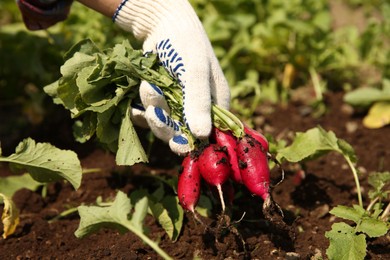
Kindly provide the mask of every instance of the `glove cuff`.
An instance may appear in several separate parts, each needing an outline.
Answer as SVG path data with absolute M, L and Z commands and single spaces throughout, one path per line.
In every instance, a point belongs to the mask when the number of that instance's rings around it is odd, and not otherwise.
M 180 23 L 189 18 L 194 18 L 198 20 L 197 23 L 199 23 L 199 20 L 194 10 L 187 0 L 124 0 L 121 2 L 112 18 L 117 25 L 126 31 L 131 31 L 138 40 L 143 40 L 153 33 L 153 31 L 163 23 L 163 20 L 169 19 L 173 19 L 176 23 Z

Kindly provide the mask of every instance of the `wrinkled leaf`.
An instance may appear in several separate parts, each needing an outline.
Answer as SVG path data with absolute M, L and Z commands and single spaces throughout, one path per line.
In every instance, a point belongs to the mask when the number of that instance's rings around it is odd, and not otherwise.
M 374 217 L 369 215 L 365 210 L 365 209 L 358 205 L 353 205 L 353 207 L 348 207 L 340 205 L 332 209 L 330 213 L 340 218 L 353 221 L 357 226 L 356 232 L 363 232 L 370 237 L 378 237 L 386 234 L 389 228 L 388 228 L 386 223 Z
M 361 207 L 358 205 L 353 205 L 353 207 L 349 207 L 341 205 L 338 205 L 330 211 L 330 213 L 340 218 L 353 221 L 353 222 L 358 223 L 364 215 L 365 214 L 365 210 Z
M 14 233 L 16 228 L 19 223 L 19 211 L 10 197 L 5 196 L 4 194 L 0 193 L 0 197 L 2 197 L 4 205 L 3 214 L 2 212 L 3 233 L 3 238 L 5 239 L 10 235 Z
M 330 245 L 326 251 L 328 258 L 332 260 L 364 260 L 366 253 L 366 238 L 364 234 L 355 235 L 355 229 L 345 223 L 341 222 L 342 223 L 336 223 L 332 225 L 332 230 L 325 233 L 325 236 L 330 240 Z
M 318 127 L 310 129 L 303 133 L 296 133 L 293 143 L 289 146 L 282 149 L 278 151 L 277 158 L 278 160 L 285 159 L 291 162 L 299 162 L 304 160 L 313 159 L 318 157 L 330 151 L 335 151 L 340 153 L 350 158 L 352 162 L 356 162 L 356 157 L 353 149 L 348 143 L 341 139 L 338 139 L 335 134 L 331 131 L 327 132 L 322 128 L 318 126 Z
M 390 102 L 377 102 L 370 108 L 368 113 L 363 120 L 363 125 L 368 128 L 373 129 L 380 128 L 390 124 Z
M 369 216 L 362 218 L 361 223 L 358 225 L 357 232 L 363 232 L 369 236 L 370 237 L 379 237 L 384 235 L 388 232 L 389 228 L 386 223 L 378 219 L 372 218 L 374 217 L 367 217 Z
M 79 206 L 78 209 L 80 217 L 80 223 L 78 228 L 75 232 L 75 236 L 81 238 L 99 230 L 100 229 L 106 227 L 115 229 L 122 233 L 127 231 L 131 231 L 157 252 L 163 259 L 171 259 L 158 245 L 157 243 L 153 241 L 144 234 L 142 226 L 143 222 L 142 216 L 145 216 L 149 199 L 145 196 L 137 200 L 134 207 L 135 211 L 131 216 L 130 212 L 134 205 L 124 192 L 119 191 L 113 203 L 108 206 Z
M 94 206 L 79 206 L 78 209 L 80 217 L 80 223 L 78 228 L 75 232 L 76 237 L 83 237 L 104 227 L 117 228 L 121 233 L 125 233 L 128 229 L 127 226 L 132 226 L 132 222 L 128 219 L 128 215 L 132 207 L 128 198 L 124 192 L 118 192 L 115 200 L 112 205 L 108 207 Z
M 77 154 L 69 150 L 62 150 L 48 143 L 37 143 L 30 138 L 27 138 L 17 146 L 15 153 L 7 157 L 0 157 L 0 161 L 9 162 L 11 167 L 18 169 L 24 169 L 31 175 L 33 179 L 39 182 L 50 182 L 64 179 L 70 182 L 76 190 L 81 185 L 82 169 Z

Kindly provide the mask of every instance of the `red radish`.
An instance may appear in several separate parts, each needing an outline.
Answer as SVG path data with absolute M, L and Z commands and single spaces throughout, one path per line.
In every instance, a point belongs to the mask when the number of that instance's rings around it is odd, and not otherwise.
M 200 195 L 200 185 L 201 177 L 198 166 L 198 159 L 188 154 L 184 159 L 182 163 L 182 167 L 181 172 L 179 176 L 178 183 L 178 187 L 177 191 L 180 204 L 185 210 L 188 210 L 194 213 L 195 208 L 198 202 Z
M 237 147 L 237 154 L 240 168 L 241 172 L 241 177 L 244 184 L 248 189 L 252 193 L 263 198 L 264 201 L 269 202 L 269 191 L 270 173 L 268 164 L 267 155 L 262 146 L 257 140 L 250 136 L 247 135 L 239 140 Z
M 231 176 L 233 180 L 239 183 L 242 183 L 241 177 L 236 151 L 237 142 L 237 138 L 233 136 L 234 135 L 230 132 L 219 130 L 218 128 L 214 128 L 213 131 L 213 136 L 215 139 L 217 144 L 221 146 L 222 147 L 226 147 L 226 150 L 228 154 L 229 161 L 231 168 Z
M 259 142 L 263 147 L 266 153 L 269 149 L 269 145 L 267 140 L 264 135 L 245 125 L 244 127 L 244 131 L 246 134 L 251 136 Z
M 211 185 L 216 187 L 218 190 L 221 202 L 223 212 L 225 209 L 225 205 L 223 197 L 222 184 L 226 182 L 230 176 L 231 167 L 230 166 L 228 157 L 226 153 L 222 147 L 216 144 L 211 144 L 204 148 L 199 157 L 199 170 L 201 175 L 206 182 Z

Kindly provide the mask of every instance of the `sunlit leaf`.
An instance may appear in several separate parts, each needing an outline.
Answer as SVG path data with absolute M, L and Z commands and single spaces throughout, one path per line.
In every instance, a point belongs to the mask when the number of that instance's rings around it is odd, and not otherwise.
M 303 133 L 296 133 L 293 143 L 289 146 L 279 150 L 277 156 L 278 160 L 285 159 L 291 162 L 299 162 L 308 159 L 312 159 L 322 155 L 330 151 L 334 151 L 339 152 L 351 159 L 352 163 L 356 160 L 354 150 L 348 143 L 341 139 L 338 139 L 335 134 L 331 131 L 327 132 L 320 127 L 316 127 L 308 130 Z
M 325 233 L 325 236 L 330 240 L 330 245 L 326 251 L 328 258 L 332 260 L 363 260 L 366 255 L 366 239 L 364 234 L 357 235 L 354 228 L 345 223 L 341 222 L 342 223 L 336 223 L 332 225 L 332 230 Z
M 11 167 L 18 169 L 24 169 L 31 175 L 33 179 L 39 182 L 50 182 L 64 179 L 70 182 L 76 190 L 81 185 L 82 171 L 81 165 L 76 153 L 69 150 L 62 150 L 48 143 L 37 143 L 30 138 L 27 138 L 17 146 L 15 153 L 7 157 L 0 157 L 0 162 L 9 162 Z

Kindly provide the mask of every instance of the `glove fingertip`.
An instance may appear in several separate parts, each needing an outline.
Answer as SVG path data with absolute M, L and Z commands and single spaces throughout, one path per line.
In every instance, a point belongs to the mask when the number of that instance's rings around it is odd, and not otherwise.
M 188 140 L 183 133 L 182 135 L 175 135 L 169 142 L 170 149 L 175 153 L 180 156 L 186 156 L 191 150 Z

